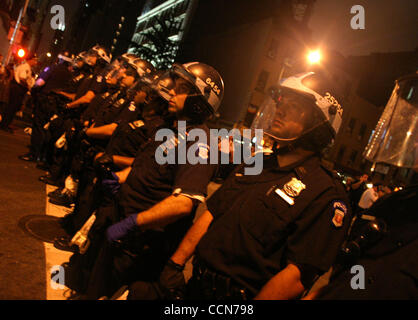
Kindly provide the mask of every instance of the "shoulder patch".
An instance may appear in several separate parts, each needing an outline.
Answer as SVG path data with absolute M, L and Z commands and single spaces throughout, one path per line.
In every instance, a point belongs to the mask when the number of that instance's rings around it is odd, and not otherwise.
M 344 217 L 347 213 L 347 207 L 345 203 L 341 201 L 337 200 L 332 202 L 332 207 L 333 215 L 332 222 L 336 228 L 342 227 L 343 223 Z

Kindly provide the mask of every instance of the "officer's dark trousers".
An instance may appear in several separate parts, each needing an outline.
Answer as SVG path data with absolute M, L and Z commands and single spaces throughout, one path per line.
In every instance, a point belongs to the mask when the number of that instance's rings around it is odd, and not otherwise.
M 39 93 L 35 97 L 34 102 L 34 106 L 32 124 L 32 131 L 31 138 L 30 153 L 37 159 L 44 160 L 46 157 L 46 146 L 49 135 L 48 136 L 48 131 L 43 128 L 49 121 L 54 109 L 53 102 L 47 95 Z
M 90 245 L 86 253 L 82 255 L 83 254 L 76 253 L 72 255 L 67 267 L 66 265 L 66 285 L 70 288 L 81 294 L 86 294 L 89 287 L 92 287 L 90 279 L 93 270 L 97 269 L 96 263 L 97 261 L 106 262 L 107 252 L 105 234 L 106 229 L 116 220 L 115 217 L 115 206 L 108 207 L 101 207 L 96 212 L 96 220 L 92 228 L 89 233 Z M 97 290 L 101 293 L 103 292 L 101 284 L 97 284 L 90 290 Z M 92 299 L 98 298 L 97 296 Z
M 151 231 L 144 236 L 133 233 L 117 245 L 109 244 L 106 238 L 105 233 L 108 227 L 121 219 L 119 211 L 115 206 L 113 207 L 99 208 L 96 212 L 96 221 L 90 233 L 91 240 L 91 244 L 85 255 L 75 254 L 71 257 L 69 265 L 66 271 L 70 280 L 69 287 L 81 294 L 86 299 L 97 299 L 103 296 L 110 296 L 123 285 L 129 284 L 138 281 L 156 281 L 162 269 L 172 252 L 167 250 L 168 245 L 165 240 L 164 233 Z
M 79 182 L 75 202 L 75 207 L 73 212 L 64 218 L 64 227 L 68 234 L 72 235 L 81 228 L 95 210 L 100 207 L 111 207 L 113 203 L 113 198 L 102 193 L 100 181 L 101 180 L 95 181 L 96 175 L 94 170 L 88 167 L 83 170 L 79 178 Z
M 2 116 L 2 120 L 0 124 L 1 128 L 6 128 L 10 125 L 13 120 L 16 113 L 20 108 L 22 106 L 23 100 L 27 91 L 27 88 L 19 84 L 13 79 L 10 84 L 10 90 L 9 103 L 3 107 Z
M 52 160 L 49 171 L 53 180 L 64 181 L 66 177 L 70 174 L 72 162 L 72 158 L 75 153 L 79 152 L 78 145 L 75 137 L 72 137 L 67 134 L 66 137 L 66 146 L 59 148 L 56 147 L 56 142 L 65 132 L 70 132 L 73 125 L 71 119 L 66 119 L 58 118 L 51 122 L 52 127 L 51 130 L 51 139 L 49 147 L 50 152 L 52 150 Z
M 159 232 L 157 234 L 151 234 L 144 242 L 140 239 L 133 237 L 124 241 L 121 245 L 113 245 L 108 243 L 107 239 L 103 239 L 103 243 L 95 261 L 88 283 L 86 290 L 86 299 L 96 299 L 102 296 L 111 296 L 123 285 L 128 285 L 137 281 L 145 281 L 149 282 L 156 281 L 169 257 L 168 253 L 165 249 L 164 239 L 161 237 L 163 233 Z M 134 244 L 135 239 L 138 242 Z M 131 248 L 133 244 L 135 248 Z

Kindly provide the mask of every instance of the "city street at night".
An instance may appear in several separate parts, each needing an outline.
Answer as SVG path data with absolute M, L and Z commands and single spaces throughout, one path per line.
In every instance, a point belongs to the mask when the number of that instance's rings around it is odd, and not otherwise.
M 33 306 L 51 301 L 136 301 L 131 306 L 153 319 L 178 316 L 184 319 L 213 316 L 264 319 L 290 305 L 278 300 L 352 301 L 418 300 L 418 2 L 414 0 L 256 0 L 0 0 L 0 302 L 19 308 L 18 303 L 35 300 Z M 370 306 L 369 310 L 385 310 L 380 306 Z M 359 308 L 343 306 L 353 312 Z

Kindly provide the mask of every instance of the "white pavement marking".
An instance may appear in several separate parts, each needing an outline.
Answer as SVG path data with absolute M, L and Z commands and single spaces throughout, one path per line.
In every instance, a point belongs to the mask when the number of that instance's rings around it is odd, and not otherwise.
M 59 266 L 63 263 L 68 261 L 72 253 L 70 252 L 59 250 L 54 247 L 53 244 L 44 242 L 45 255 L 46 263 L 46 296 L 47 300 L 65 300 L 71 290 L 66 287 L 63 289 L 53 289 L 51 285 L 51 271 L 54 266 Z M 58 217 L 62 217 L 72 210 L 65 207 L 59 206 L 49 203 L 47 195 L 46 197 L 46 215 Z M 50 185 L 46 185 L 46 195 L 50 192 L 55 190 L 57 188 Z

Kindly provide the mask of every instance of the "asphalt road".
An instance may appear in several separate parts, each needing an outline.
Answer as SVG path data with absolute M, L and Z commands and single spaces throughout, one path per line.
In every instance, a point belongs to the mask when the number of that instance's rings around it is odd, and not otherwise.
M 45 185 L 37 179 L 43 172 L 35 167 L 33 162 L 28 163 L 18 159 L 18 155 L 26 153 L 29 142 L 29 136 L 24 133 L 21 127 L 13 135 L 0 130 L 0 300 L 18 299 L 33 300 L 46 299 L 45 249 L 42 242 L 27 234 L 18 226 L 19 220 L 28 215 L 34 215 L 45 214 Z

